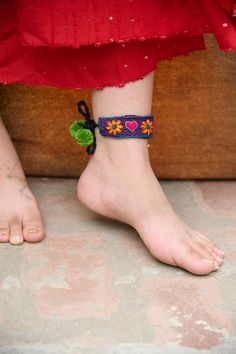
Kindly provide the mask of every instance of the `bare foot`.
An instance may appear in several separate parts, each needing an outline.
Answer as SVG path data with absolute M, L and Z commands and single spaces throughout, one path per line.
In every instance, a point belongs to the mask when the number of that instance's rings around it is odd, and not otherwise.
M 28 185 L 19 160 L 15 150 L 3 124 L 0 118 L 0 139 L 1 143 L 0 158 L 0 242 L 9 242 L 14 245 L 21 245 L 24 241 L 33 242 L 37 242 L 43 239 L 44 235 L 44 230 L 41 215 L 35 198 Z
M 98 136 L 98 145 L 95 154 L 91 157 L 87 167 L 81 176 L 78 183 L 78 199 L 86 206 L 97 213 L 129 224 L 135 228 L 153 256 L 164 263 L 181 267 L 194 274 L 205 275 L 217 269 L 222 264 L 224 253 L 211 241 L 205 236 L 197 231 L 192 229 L 179 218 L 170 205 L 159 183 L 154 174 L 149 162 L 147 143 L 141 139 L 116 139 L 102 138 Z

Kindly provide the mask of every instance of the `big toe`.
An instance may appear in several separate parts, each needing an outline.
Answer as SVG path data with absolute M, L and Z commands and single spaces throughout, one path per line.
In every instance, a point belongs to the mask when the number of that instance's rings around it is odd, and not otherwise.
M 23 230 L 24 240 L 31 243 L 37 242 L 41 241 L 44 237 L 44 229 L 42 220 L 38 207 L 36 206 L 35 208 L 26 214 L 27 215 L 23 221 Z

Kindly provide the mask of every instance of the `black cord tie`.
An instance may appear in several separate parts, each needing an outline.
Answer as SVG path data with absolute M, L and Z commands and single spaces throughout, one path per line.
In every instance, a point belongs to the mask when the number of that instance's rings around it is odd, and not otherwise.
M 89 155 L 94 154 L 96 147 L 96 141 L 95 128 L 99 126 L 98 125 L 91 117 L 88 106 L 84 100 L 81 100 L 77 103 L 78 111 L 85 119 L 85 123 L 84 127 L 85 129 L 89 129 L 92 132 L 93 136 L 93 143 L 86 148 L 88 149 L 86 149 Z

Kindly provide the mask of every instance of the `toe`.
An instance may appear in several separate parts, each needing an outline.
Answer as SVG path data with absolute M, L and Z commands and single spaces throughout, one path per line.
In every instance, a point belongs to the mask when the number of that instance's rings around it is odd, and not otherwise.
M 191 246 L 193 247 L 198 254 L 200 254 L 201 258 L 207 259 L 215 261 L 218 265 L 222 265 L 223 263 L 223 258 L 219 256 L 218 255 L 212 248 L 212 247 L 205 244 L 200 241 L 196 240 L 197 241 L 192 242 Z
M 0 224 L 0 243 L 4 242 L 8 242 L 9 240 L 9 226 L 8 221 L 1 221 Z
M 23 230 L 24 236 L 24 240 L 32 243 L 41 241 L 44 237 L 43 229 L 42 225 L 40 225 L 34 220 L 30 220 L 27 225 L 26 224 Z
M 24 241 L 22 230 L 22 224 L 18 219 L 14 219 L 11 223 L 10 221 L 10 233 L 9 242 L 13 245 L 21 245 Z
M 216 244 L 207 237 L 201 233 L 196 230 L 194 230 L 196 237 L 198 237 L 201 241 L 206 243 L 207 244 L 211 247 L 212 247 L 216 254 L 217 253 L 220 257 L 224 257 L 224 252 L 217 247 Z
M 44 229 L 42 219 L 39 211 L 38 208 L 33 209 L 35 210 L 31 210 L 28 214 L 27 212 L 27 217 L 23 222 L 23 230 L 24 240 L 32 243 L 41 241 L 44 237 Z
M 200 275 L 206 275 L 218 269 L 218 265 L 215 260 L 202 258 L 200 254 L 193 248 L 189 245 L 185 245 L 182 249 L 182 251 L 178 253 L 175 259 L 176 264 L 181 267 L 185 269 L 193 274 Z

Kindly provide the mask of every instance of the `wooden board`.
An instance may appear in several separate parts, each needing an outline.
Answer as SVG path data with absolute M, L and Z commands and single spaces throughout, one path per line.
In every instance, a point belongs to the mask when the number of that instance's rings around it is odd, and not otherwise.
M 156 174 L 160 178 L 175 179 L 236 178 L 236 53 L 224 53 L 219 51 L 210 35 L 207 40 L 208 51 L 199 52 L 169 60 L 160 62 L 157 66 L 155 78 L 153 105 L 153 113 L 157 120 L 155 135 L 150 142 L 150 152 L 152 164 Z M 88 157 L 83 148 L 79 147 L 68 135 L 68 125 L 79 116 L 76 111 L 76 104 L 79 99 L 86 99 L 90 104 L 90 90 L 72 90 L 12 85 L 1 85 L 0 90 L 0 112 L 12 138 L 22 161 L 26 174 L 36 176 L 60 176 L 77 177 L 85 167 Z

